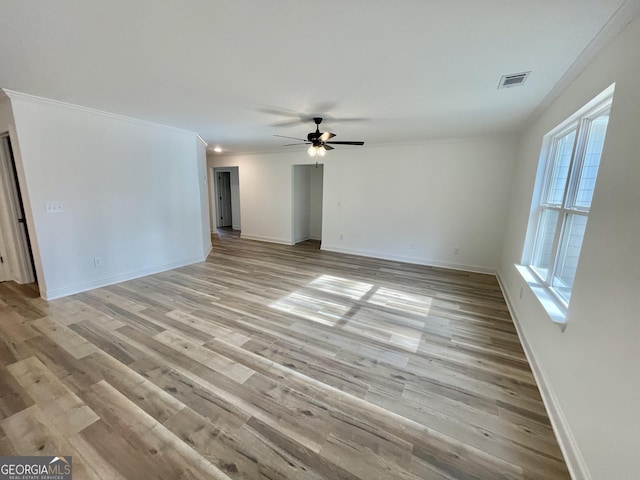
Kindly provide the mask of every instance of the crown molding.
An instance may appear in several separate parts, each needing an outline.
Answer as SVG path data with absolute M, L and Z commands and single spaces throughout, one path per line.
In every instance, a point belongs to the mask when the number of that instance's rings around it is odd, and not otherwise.
M 164 130 L 179 134 L 199 137 L 199 135 L 195 132 L 166 125 L 160 124 L 123 115 L 74 104 L 28 94 L 4 88 L 1 91 L 12 101 L 21 101 L 33 103 L 41 105 L 47 105 L 65 109 L 103 117 L 111 118 L 146 127 L 151 128 Z
M 635 18 L 640 15 L 640 2 L 637 0 L 625 0 L 625 2 L 615 11 L 593 39 L 589 43 L 536 108 L 525 123 L 523 127 L 522 131 L 528 130 L 558 98 L 579 76 L 595 59 L 599 53 L 619 35 L 627 25 L 634 21 Z
M 439 138 L 386 142 L 366 142 L 364 146 L 359 147 L 353 146 L 340 146 L 340 152 L 374 150 L 390 148 L 417 147 L 433 145 L 440 145 L 463 144 L 502 141 L 515 141 L 517 138 L 517 133 L 511 132 L 506 132 L 493 135 L 484 135 L 464 137 Z M 207 154 L 218 158 L 246 156 L 254 156 L 277 155 L 296 153 L 302 153 L 307 156 L 306 152 L 306 148 L 298 150 L 288 149 L 284 149 L 281 147 L 276 147 L 272 149 L 245 150 L 241 151 L 228 150 L 221 153 L 213 152 L 213 149 L 207 149 Z M 329 156 L 338 154 L 339 152 L 329 152 L 326 157 L 322 157 L 324 161 L 328 160 Z M 312 157 L 307 157 L 314 161 Z

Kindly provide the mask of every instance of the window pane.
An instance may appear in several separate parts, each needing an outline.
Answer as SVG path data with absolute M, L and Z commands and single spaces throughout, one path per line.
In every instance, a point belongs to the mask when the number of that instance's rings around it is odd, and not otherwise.
M 583 215 L 579 215 L 569 214 L 562 235 L 559 246 L 559 254 L 556 272 L 553 279 L 552 286 L 564 300 L 568 302 L 570 298 L 583 239 L 587 222 L 587 217 Z
M 534 246 L 534 251 L 531 265 L 534 267 L 544 280 L 547 280 L 548 274 L 552 259 L 553 243 L 558 220 L 558 211 L 545 209 L 541 213 Z
M 573 130 L 557 140 L 553 168 L 550 179 L 550 183 L 547 195 L 547 204 L 554 205 L 561 205 L 563 200 L 571 159 L 576 134 L 576 130 Z
M 590 127 L 589 134 L 587 139 L 583 165 L 580 174 L 576 199 L 575 204 L 576 207 L 586 208 L 590 207 L 601 155 L 604 143 L 609 114 L 605 113 L 592 121 Z

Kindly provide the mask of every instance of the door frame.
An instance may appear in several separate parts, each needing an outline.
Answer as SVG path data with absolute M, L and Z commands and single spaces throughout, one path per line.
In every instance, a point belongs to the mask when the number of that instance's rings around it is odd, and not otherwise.
M 0 228 L 0 282 L 14 280 L 9 265 L 9 259 L 5 245 L 4 236 L 2 228 Z
M 231 192 L 231 171 L 219 170 L 215 173 L 217 190 L 216 194 L 217 212 L 216 225 L 218 228 L 233 227 L 233 218 Z M 228 198 L 228 213 L 230 218 L 225 219 L 225 204 L 222 197 L 226 195 Z M 226 184 L 223 189 L 223 175 L 225 178 L 225 182 L 228 178 L 228 189 Z M 224 220 L 228 220 L 228 225 L 222 225 L 223 221 Z
M 3 232 L 4 245 L 7 258 L 7 262 L 12 279 L 18 283 L 31 283 L 36 280 L 35 265 L 32 249 L 30 242 L 28 221 L 24 206 L 19 177 L 17 173 L 15 150 L 12 145 L 12 135 L 8 132 L 1 132 L 0 137 L 0 182 L 2 186 L 0 190 L 0 228 Z
M 238 166 L 231 166 L 227 167 L 210 167 L 210 198 L 211 206 L 210 210 L 213 218 L 211 220 L 212 235 L 218 227 L 220 214 L 219 209 L 218 181 L 216 175 L 220 172 L 227 172 L 230 174 L 231 186 L 231 206 L 232 230 L 241 230 L 240 194 L 239 189 L 239 184 L 235 186 L 236 192 L 234 195 L 234 176 L 239 183 L 240 169 Z
M 324 163 L 306 164 L 292 164 L 291 169 L 291 235 L 290 244 L 293 245 L 308 240 L 316 240 L 322 242 L 322 238 L 324 211 Z M 310 181 L 311 179 L 311 173 L 321 168 L 320 198 L 321 196 L 319 217 L 320 225 L 320 239 L 311 235 L 312 225 L 312 205 L 311 200 L 313 197 L 313 189 L 311 183 L 307 186 L 304 193 L 309 196 L 308 208 L 303 213 L 309 217 L 308 227 L 303 235 L 299 239 L 296 234 L 296 228 L 299 221 L 299 213 L 298 194 L 301 187 L 296 180 L 296 169 L 303 168 L 309 169 Z

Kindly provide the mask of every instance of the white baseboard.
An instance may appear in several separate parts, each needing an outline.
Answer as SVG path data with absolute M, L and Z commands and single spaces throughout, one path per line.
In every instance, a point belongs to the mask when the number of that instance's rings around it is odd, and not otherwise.
M 195 257 L 167 264 L 146 267 L 118 274 L 105 276 L 89 281 L 71 285 L 49 288 L 41 292 L 42 299 L 51 300 L 114 284 L 177 268 L 206 260 L 208 253 L 203 257 Z
M 521 343 L 539 390 L 554 432 L 570 474 L 573 480 L 591 480 L 592 478 L 561 407 L 552 387 L 539 363 L 533 350 L 527 340 L 523 332 L 514 308 L 507 291 L 498 272 L 496 276 L 501 289 Z
M 241 233 L 241 238 L 244 239 L 260 241 L 288 245 L 292 245 L 291 240 L 289 239 L 284 239 L 273 237 L 261 236 L 249 234 Z
M 471 265 L 449 263 L 415 257 L 410 257 L 406 256 L 389 254 L 384 252 L 379 252 L 356 249 L 345 248 L 334 245 L 325 245 L 324 242 L 321 246 L 321 250 L 354 255 L 408 263 L 429 266 L 480 273 L 495 275 L 497 270 L 490 268 Z

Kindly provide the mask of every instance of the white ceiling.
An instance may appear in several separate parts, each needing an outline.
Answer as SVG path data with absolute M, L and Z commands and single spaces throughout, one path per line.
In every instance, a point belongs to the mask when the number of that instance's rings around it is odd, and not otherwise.
M 65 0 L 0 0 L 0 87 L 196 131 L 212 146 L 220 145 L 228 152 L 279 150 L 284 142 L 272 134 L 302 137 L 314 129 L 311 122 L 283 126 L 278 124 L 319 114 L 327 119 L 323 125 L 339 135 L 334 140 L 364 140 L 367 144 L 500 134 L 517 131 L 577 61 L 585 57 L 603 29 L 611 35 L 612 16 L 619 25 L 632 0 L 326 0 L 322 2 L 301 0 L 119 0 L 109 1 Z M 532 70 L 524 87 L 497 90 L 500 75 Z

